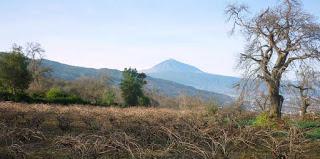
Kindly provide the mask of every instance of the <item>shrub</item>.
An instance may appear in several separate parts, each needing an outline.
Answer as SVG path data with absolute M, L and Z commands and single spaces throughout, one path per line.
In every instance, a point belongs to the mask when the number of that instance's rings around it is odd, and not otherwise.
M 250 118 L 246 118 L 241 120 L 237 123 L 241 126 L 248 126 L 255 125 L 255 121 L 257 120 Z
M 270 119 L 268 113 L 266 112 L 264 112 L 262 113 L 256 117 L 256 118 L 253 124 L 254 126 L 263 127 L 274 127 L 275 125 L 275 123 Z
M 32 103 L 45 103 L 47 102 L 46 97 L 46 93 L 44 92 L 33 92 L 29 94 L 29 96 L 31 100 Z
M 56 88 L 51 88 L 46 94 L 46 98 L 49 99 L 63 98 L 67 96 L 65 92 L 64 92 L 59 88 L 54 87 Z
M 24 93 L 18 93 L 12 96 L 14 97 L 11 99 L 10 98 L 11 101 L 20 102 L 26 102 L 30 103 L 34 101 L 33 100 L 28 94 Z
M 46 97 L 46 93 L 44 92 L 31 92 L 30 95 L 31 98 L 36 99 L 40 99 L 41 98 L 42 99 Z
M 33 101 L 31 97 L 29 96 L 28 95 L 28 94 L 20 92 L 20 93 L 13 94 L 6 91 L 0 91 L 0 101 L 7 101 L 22 102 L 27 102 L 29 103 Z
M 13 98 L 13 95 L 10 93 L 6 91 L 0 91 L 0 101 L 7 101 Z
M 62 89 L 56 88 L 51 88 L 46 94 L 46 99 L 49 103 L 53 103 L 66 105 L 71 104 L 85 104 L 88 102 L 86 102 L 79 97 L 74 95 L 70 95 L 61 90 Z
M 109 106 L 114 104 L 115 102 L 115 98 L 116 98 L 114 93 L 112 92 L 107 92 L 105 93 L 104 93 L 102 97 L 101 102 L 102 105 L 106 105 Z
M 146 96 L 142 96 L 138 98 L 138 102 L 140 106 L 150 106 L 151 102 L 150 104 L 150 99 Z

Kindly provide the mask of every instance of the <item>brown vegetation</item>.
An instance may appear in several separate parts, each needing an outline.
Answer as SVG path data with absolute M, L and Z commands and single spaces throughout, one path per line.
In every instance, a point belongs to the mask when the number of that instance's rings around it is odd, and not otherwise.
M 319 153 L 315 150 L 319 144 L 316 140 L 307 139 L 301 129 L 292 125 L 287 121 L 268 127 L 254 126 L 248 122 L 255 118 L 255 114 L 236 111 L 232 109 L 215 112 L 209 112 L 204 109 L 196 112 L 191 110 L 175 110 L 160 108 L 145 108 L 141 107 L 129 108 L 111 108 L 75 105 L 71 106 L 63 106 L 38 104 L 30 105 L 7 102 L 0 104 L 0 158 L 116 158 L 315 158 Z

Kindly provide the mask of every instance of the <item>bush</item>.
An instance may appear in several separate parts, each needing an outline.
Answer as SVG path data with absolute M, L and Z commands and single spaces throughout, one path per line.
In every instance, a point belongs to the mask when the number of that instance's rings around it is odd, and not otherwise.
M 102 105 L 106 105 L 109 106 L 114 104 L 115 103 L 115 99 L 116 97 L 114 93 L 112 92 L 107 92 L 105 93 L 104 93 L 102 97 L 101 102 Z
M 15 95 L 13 95 L 13 99 L 12 97 L 11 101 L 20 102 L 25 102 L 29 103 L 33 102 L 33 100 L 28 94 L 24 93 L 18 93 Z
M 266 112 L 264 112 L 262 113 L 256 117 L 256 118 L 253 124 L 254 126 L 263 127 L 274 127 L 275 125 L 275 123 L 270 119 L 268 113 Z
M 74 95 L 70 95 L 61 90 L 62 89 L 56 88 L 51 88 L 46 94 L 46 98 L 47 102 L 51 103 L 67 105 L 70 104 L 85 104 L 88 102 L 86 102 L 79 97 Z
M 13 95 L 10 93 L 6 91 L 0 91 L 0 101 L 8 101 L 13 98 Z
M 46 94 L 46 98 L 49 99 L 63 98 L 67 96 L 65 92 L 64 92 L 59 88 L 51 88 Z
M 255 125 L 255 123 L 256 119 L 252 118 L 254 119 L 250 118 L 246 118 L 241 120 L 237 123 L 241 126 L 248 126 Z
M 31 92 L 33 93 L 29 93 L 31 94 L 29 95 L 32 100 L 33 103 L 46 103 L 47 102 L 46 98 L 46 94 L 43 92 Z
M 0 101 L 7 101 L 22 102 L 27 102 L 29 103 L 33 101 L 32 98 L 25 93 L 18 93 L 14 95 L 14 94 L 4 91 L 0 91 Z
M 140 106 L 150 106 L 151 102 L 150 104 L 150 99 L 148 97 L 144 96 L 138 98 L 138 102 Z

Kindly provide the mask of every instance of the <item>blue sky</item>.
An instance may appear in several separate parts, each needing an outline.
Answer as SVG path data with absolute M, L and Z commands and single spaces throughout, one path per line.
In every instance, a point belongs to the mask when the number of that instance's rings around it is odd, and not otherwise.
M 234 0 L 117 0 L 12 0 L 0 0 L 0 50 L 8 50 L 13 43 L 23 44 L 27 42 L 40 42 L 46 51 L 46 58 L 73 65 L 100 68 L 113 68 L 121 70 L 126 67 L 134 67 L 138 69 L 146 69 L 164 60 L 171 58 L 196 66 L 205 71 L 210 73 L 239 76 L 235 66 L 237 54 L 242 50 L 244 42 L 242 38 L 237 36 L 229 36 L 231 25 L 227 23 L 224 13 L 224 9 L 227 4 L 235 2 Z M 248 4 L 252 10 L 259 10 L 267 6 L 273 6 L 280 0 L 242 0 L 238 3 L 244 2 Z M 303 0 L 303 7 L 316 16 L 320 17 L 320 1 L 314 0 Z

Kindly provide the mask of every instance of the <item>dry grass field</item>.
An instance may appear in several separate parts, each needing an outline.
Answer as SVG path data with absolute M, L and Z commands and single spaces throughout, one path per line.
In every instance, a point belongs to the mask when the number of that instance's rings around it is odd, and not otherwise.
M 178 110 L 159 108 L 144 108 L 140 107 L 128 108 L 99 107 L 75 105 L 67 106 L 36 104 L 26 104 L 7 102 L 1 102 L 0 107 L 0 158 L 49 158 L 60 158 L 64 159 L 69 158 L 320 158 L 319 148 L 320 144 L 317 137 L 317 131 L 319 131 L 320 123 L 316 116 L 306 121 L 295 121 L 288 118 L 275 125 L 257 126 L 252 123 L 257 118 L 255 114 L 231 110 L 220 110 L 214 112 L 204 109 L 196 110 Z

